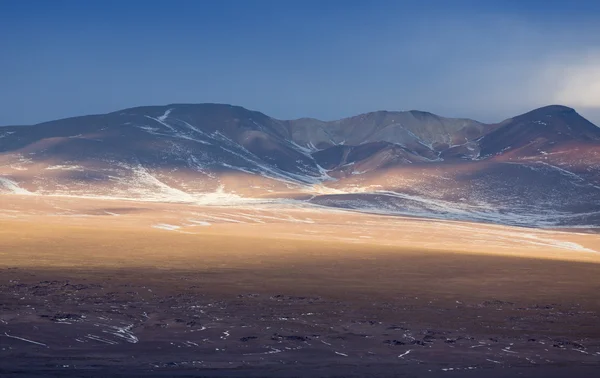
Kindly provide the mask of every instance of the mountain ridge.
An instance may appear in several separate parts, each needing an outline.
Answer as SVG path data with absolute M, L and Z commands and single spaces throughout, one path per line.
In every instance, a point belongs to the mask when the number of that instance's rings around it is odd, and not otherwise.
M 155 105 L 143 105 L 130 107 L 104 113 L 97 113 L 71 116 L 58 118 L 53 120 L 34 123 L 11 125 L 0 125 L 0 128 L 9 127 L 17 127 L 41 125 L 57 121 L 62 121 L 73 118 L 100 116 L 120 113 L 130 110 L 138 110 L 148 108 L 166 108 L 182 106 L 196 106 L 211 105 L 236 108 L 242 109 L 246 111 L 259 113 L 268 116 L 268 114 L 239 105 L 235 105 L 226 103 L 213 102 L 205 102 L 203 103 L 174 103 Z M 497 124 L 510 120 L 515 117 L 511 117 L 495 122 L 482 122 L 470 117 L 449 117 L 435 113 L 419 109 L 399 110 L 391 110 L 379 109 L 339 118 L 331 120 L 325 120 L 314 117 L 310 117 L 290 118 L 291 119 L 281 118 L 269 117 L 283 122 L 307 120 L 325 123 L 334 122 L 356 117 L 361 115 L 365 115 L 377 113 L 421 113 L 443 118 L 472 121 L 490 125 Z M 576 111 L 576 109 L 564 105 L 556 104 L 549 104 L 533 109 L 519 115 L 525 115 L 531 113 L 548 109 L 548 111 L 557 110 Z M 600 127 L 594 124 L 598 129 Z
M 466 118 L 448 118 L 422 111 L 377 111 L 333 121 L 323 121 L 307 118 L 279 120 L 260 112 L 233 105 L 207 103 L 133 107 L 104 114 L 74 117 L 26 126 L 0 127 L 0 193 L 81 196 L 159 201 L 176 201 L 217 204 L 226 198 L 237 201 L 280 200 L 339 207 L 361 211 L 383 211 L 391 214 L 443 217 L 528 225 L 600 225 L 600 129 L 567 106 L 554 105 L 538 108 L 495 124 L 487 124 Z

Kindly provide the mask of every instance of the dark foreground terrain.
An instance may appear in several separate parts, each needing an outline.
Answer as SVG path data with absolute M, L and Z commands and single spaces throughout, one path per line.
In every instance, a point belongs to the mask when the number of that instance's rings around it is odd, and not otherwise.
M 533 300 L 517 303 L 493 299 L 463 302 L 404 296 L 388 300 L 334 300 L 318 296 L 288 295 L 285 291 L 228 293 L 217 295 L 215 288 L 206 287 L 194 272 L 136 272 L 137 277 L 149 277 L 146 285 L 139 280 L 130 280 L 124 272 L 40 272 L 18 269 L 2 269 L 0 291 L 0 375 L 21 377 L 52 376 L 176 376 L 213 377 L 376 376 L 513 376 L 517 374 L 544 377 L 575 375 L 592 377 L 600 368 L 600 322 L 597 312 L 574 303 L 547 303 Z

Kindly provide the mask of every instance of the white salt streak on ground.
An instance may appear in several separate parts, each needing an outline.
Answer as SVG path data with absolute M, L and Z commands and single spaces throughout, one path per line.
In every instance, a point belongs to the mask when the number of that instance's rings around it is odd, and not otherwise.
M 162 223 L 161 223 L 151 226 L 154 228 L 172 231 L 180 229 L 182 227 L 178 226 L 169 224 Z

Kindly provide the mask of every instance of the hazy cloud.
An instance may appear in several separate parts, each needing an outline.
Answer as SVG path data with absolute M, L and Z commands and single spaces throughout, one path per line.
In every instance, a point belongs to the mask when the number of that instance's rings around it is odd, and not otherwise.
M 590 108 L 600 108 L 600 53 L 590 53 L 583 56 L 574 57 L 567 62 L 560 63 L 550 69 L 556 76 L 560 77 L 559 83 L 554 93 L 553 97 L 556 102 L 569 104 L 575 107 Z

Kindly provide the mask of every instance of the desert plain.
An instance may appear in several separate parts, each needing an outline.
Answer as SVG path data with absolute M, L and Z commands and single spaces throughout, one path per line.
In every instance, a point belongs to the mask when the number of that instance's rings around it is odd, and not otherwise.
M 388 376 L 474 377 L 533 376 L 537 377 L 596 376 L 600 368 L 600 235 L 586 229 L 548 230 L 370 214 L 306 205 L 257 203 L 216 206 L 40 196 L 1 195 L 0 200 L 0 376 L 34 377 L 175 376 L 203 377 Z

